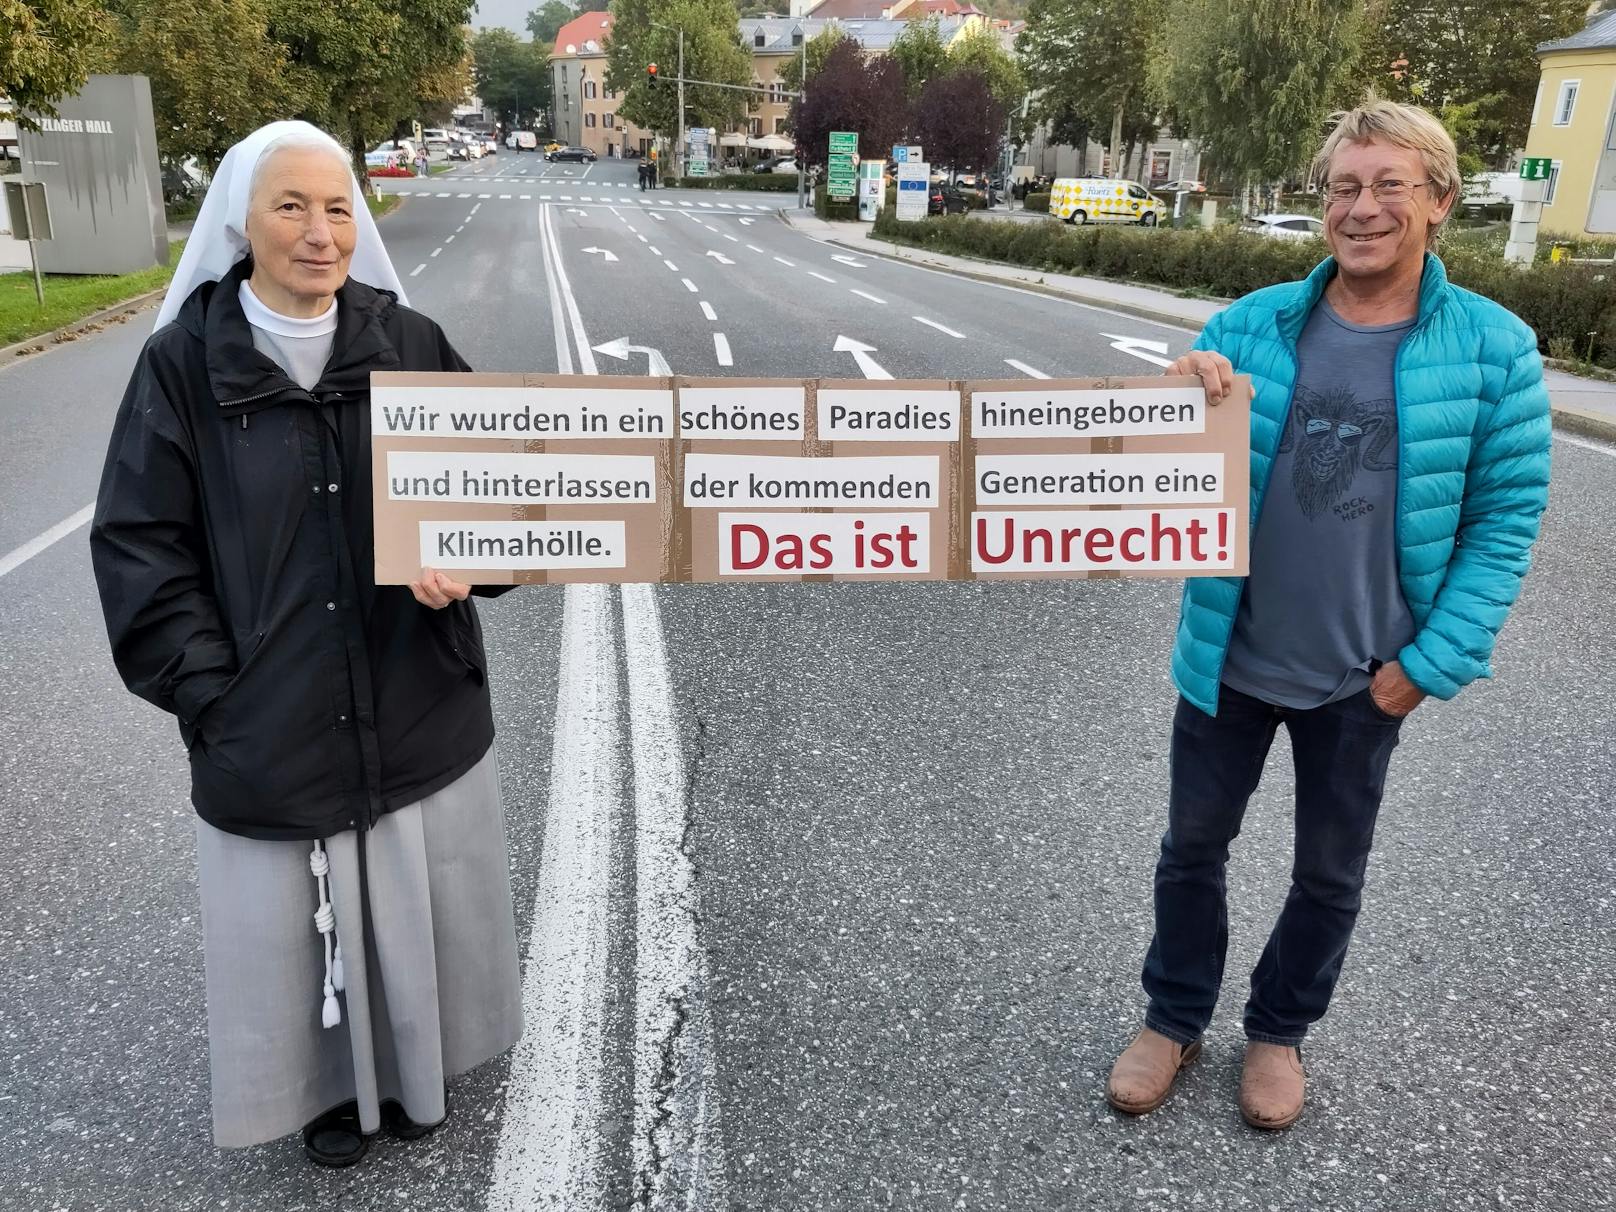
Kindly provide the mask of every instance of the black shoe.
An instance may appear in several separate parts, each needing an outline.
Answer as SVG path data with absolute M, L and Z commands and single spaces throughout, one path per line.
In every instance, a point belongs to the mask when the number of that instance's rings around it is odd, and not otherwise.
M 312 1162 L 326 1167 L 339 1168 L 353 1165 L 362 1160 L 368 1150 L 370 1138 L 361 1131 L 357 1102 L 350 1100 L 320 1115 L 303 1128 L 303 1140 L 305 1153 Z
M 432 1133 L 445 1122 L 449 1114 L 448 1095 L 445 1089 L 444 1102 L 445 1110 L 444 1118 L 430 1125 L 420 1124 L 410 1119 L 399 1101 L 390 1099 L 381 1101 L 380 1107 L 382 1127 L 393 1138 L 405 1141 L 420 1139 Z

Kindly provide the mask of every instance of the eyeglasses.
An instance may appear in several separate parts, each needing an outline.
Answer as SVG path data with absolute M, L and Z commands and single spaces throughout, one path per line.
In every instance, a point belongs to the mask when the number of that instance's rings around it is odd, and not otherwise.
M 1354 204 L 1365 187 L 1370 190 L 1376 202 L 1384 205 L 1406 203 L 1411 199 L 1416 188 L 1429 185 L 1430 181 L 1412 182 L 1391 179 L 1376 181 L 1369 185 L 1353 182 L 1325 182 L 1324 194 L 1329 205 Z
M 1359 426 L 1346 422 L 1333 423 L 1327 419 L 1314 418 L 1308 420 L 1305 428 L 1308 436 L 1316 437 L 1329 432 L 1334 428 L 1336 437 L 1342 444 L 1350 446 L 1359 443 L 1365 431 Z

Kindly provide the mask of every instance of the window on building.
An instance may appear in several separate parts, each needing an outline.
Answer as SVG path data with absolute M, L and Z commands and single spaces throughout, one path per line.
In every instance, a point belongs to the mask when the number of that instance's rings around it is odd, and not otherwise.
M 1150 165 L 1150 180 L 1164 180 L 1172 177 L 1172 151 L 1152 151 Z
M 596 81 L 592 80 L 585 80 L 583 87 L 583 95 L 585 99 L 596 99 L 598 90 Z
M 803 40 L 803 33 L 800 29 L 793 32 L 792 39 L 792 44 L 794 47 L 802 45 Z
M 1571 122 L 1580 86 L 1580 80 L 1568 80 L 1561 83 L 1554 115 L 1553 124 L 1557 126 L 1566 126 Z
M 774 134 L 779 135 L 785 135 L 786 117 L 776 117 L 774 120 Z
M 1561 161 L 1552 161 L 1544 199 L 1544 205 L 1551 205 L 1555 202 L 1561 167 Z
M 762 123 L 760 118 L 752 118 L 748 120 L 748 134 L 753 137 L 760 137 L 762 134 Z
M 586 112 L 584 125 L 589 128 L 594 128 L 596 125 L 596 119 L 597 115 L 593 112 Z
M 760 49 L 765 47 L 767 40 L 765 34 L 760 30 L 754 34 L 754 47 Z
M 614 127 L 615 121 L 615 114 L 611 112 L 603 114 L 602 125 L 608 128 Z

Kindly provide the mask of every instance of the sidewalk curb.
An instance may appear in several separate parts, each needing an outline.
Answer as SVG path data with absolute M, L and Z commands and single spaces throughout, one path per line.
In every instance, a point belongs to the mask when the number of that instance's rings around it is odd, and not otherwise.
M 1005 285 L 1141 318 L 1173 327 L 1198 331 L 1200 322 L 1195 318 L 1117 301 L 1102 299 L 1043 283 L 1026 282 L 985 273 L 976 273 L 948 264 L 929 261 L 918 255 L 904 255 L 892 244 L 892 252 L 872 250 L 867 246 L 877 242 L 865 237 L 856 242 L 835 234 L 821 235 L 799 226 L 782 210 L 779 215 L 787 226 L 811 238 L 851 249 L 865 255 L 901 263 L 918 265 L 931 270 L 995 285 Z M 1552 421 L 1556 428 L 1580 436 L 1616 443 L 1616 422 L 1604 416 L 1554 401 L 1551 396 Z
M 144 293 L 98 311 L 57 328 L 0 348 L 0 372 L 6 367 L 19 364 L 35 354 L 47 352 L 52 348 L 74 341 L 93 325 L 103 324 L 123 313 L 134 314 L 166 293 L 169 287 L 165 286 Z

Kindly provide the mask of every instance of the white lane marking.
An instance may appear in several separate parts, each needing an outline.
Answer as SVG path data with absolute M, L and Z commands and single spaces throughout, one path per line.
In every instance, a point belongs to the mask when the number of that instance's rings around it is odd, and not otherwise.
M 728 233 L 724 233 L 724 238 L 732 242 L 740 242 L 737 236 Z
M 445 246 L 449 243 L 453 242 L 456 237 L 455 233 L 445 237 Z
M 682 278 L 681 280 L 687 289 L 692 293 L 698 293 L 698 289 L 689 278 Z
M 733 359 L 726 335 L 721 332 L 714 332 L 713 337 L 717 361 L 720 366 L 727 367 L 733 366 Z
M 471 195 L 468 191 L 468 193 L 459 193 L 455 196 L 460 199 L 467 199 L 471 197 Z
M 519 200 L 531 200 L 532 195 L 528 194 L 519 194 Z
M 635 232 L 636 236 L 639 241 L 643 243 L 648 243 L 647 237 L 645 235 Z
M 1008 358 L 1003 360 L 1013 368 L 1035 379 L 1050 379 L 1050 375 L 1035 369 L 1023 362 Z
M 779 256 L 774 256 L 773 259 L 777 262 L 791 268 L 795 268 L 795 263 Z
M 559 246 L 555 233 L 553 217 L 546 211 L 546 217 L 550 220 L 547 227 L 552 256 L 552 263 L 567 311 L 577 351 L 580 373 L 592 375 L 597 373 L 597 366 L 581 320 L 580 312 L 563 263 Z
M 665 217 L 659 213 L 651 212 L 651 216 L 655 221 L 662 222 L 666 222 Z
M 693 205 L 687 201 L 681 201 L 677 204 L 681 207 L 688 209 Z
M 426 267 L 426 263 L 421 263 L 411 271 L 409 276 L 413 277 L 419 275 Z
M 715 323 L 717 318 L 714 310 L 709 302 L 702 300 L 700 303 L 700 307 L 706 319 Z
M 665 207 L 670 207 L 674 205 L 673 201 L 665 200 L 661 200 L 659 204 Z
M 433 251 L 430 255 L 431 258 L 434 258 L 440 255 L 443 250 L 442 245 Z
M 809 275 L 827 283 L 834 284 L 836 280 L 820 273 L 811 270 L 807 271 Z
M 471 208 L 470 215 L 475 215 L 480 210 L 481 202 L 479 201 Z M 489 195 L 479 195 L 479 197 L 485 198 Z
M 448 192 L 438 192 L 435 196 L 439 198 L 448 198 L 452 195 Z
M 701 202 L 697 205 L 704 209 L 713 209 L 713 205 L 709 203 L 705 202 Z
M 954 338 L 964 339 L 964 334 L 950 328 L 940 323 L 919 315 L 911 317 L 916 321 L 939 331 Z
M 466 223 L 462 223 L 456 230 L 457 234 L 464 230 L 465 224 Z
M 677 267 L 670 259 L 664 259 L 665 266 L 671 271 L 676 273 L 679 272 Z
M 569 202 L 573 201 L 572 196 L 568 195 L 560 195 L 558 200 L 565 202 Z
M 877 348 L 839 334 L 833 347 L 834 352 L 847 352 L 852 354 L 856 363 L 866 379 L 877 380 L 891 380 L 893 376 L 870 357 Z
M 565 1208 L 596 1207 L 604 1197 L 600 1133 L 606 1023 L 606 975 L 612 824 L 623 810 L 619 789 L 619 675 L 606 585 L 574 585 L 566 588 L 549 799 L 522 990 L 525 1031 L 512 1053 L 503 1118 L 486 1206 L 493 1212 L 523 1212 L 546 1203 Z
M 486 193 L 480 193 L 477 195 L 479 199 L 490 199 L 492 196 L 492 194 Z
M 553 196 L 545 194 L 543 195 L 539 195 L 539 200 L 544 201 L 550 201 Z
M 1167 343 L 1109 333 L 1101 333 L 1110 343 L 1112 348 L 1158 366 L 1167 367 L 1172 364 L 1172 359 L 1161 356 L 1167 353 L 1169 347 Z
M 550 255 L 548 237 L 548 225 L 549 207 L 541 205 L 539 219 L 541 242 L 541 251 L 549 300 L 549 306 L 558 361 L 558 373 L 571 374 L 574 368 L 571 354 L 566 338 L 563 307 L 554 271 L 550 264 Z
M 646 585 L 624 586 L 621 599 L 634 783 L 636 891 L 636 1019 L 633 1154 L 635 1203 L 654 1210 L 728 1208 L 726 1169 L 707 994 L 709 969 L 700 928 L 695 869 L 685 850 L 687 775 L 678 731 L 665 644 L 654 589 Z M 664 1160 L 653 1177 L 653 1161 Z
M 648 246 L 648 250 L 655 256 L 660 257 L 661 255 L 660 250 L 653 246 Z
M 832 255 L 832 260 L 851 267 L 858 268 L 866 268 L 865 263 L 859 261 L 852 257 L 844 255 Z
M 626 205 L 633 204 L 633 200 L 628 197 L 619 197 L 619 202 Z
M 1616 457 L 1616 446 L 1561 432 L 1555 432 L 1554 437 L 1558 440 L 1612 457 Z M 5 572 L 4 562 L 0 560 L 0 576 Z
M 95 506 L 93 502 L 0 558 L 0 578 L 4 576 L 89 522 L 93 517 Z
M 507 193 L 503 193 L 498 196 L 502 200 L 510 200 L 512 197 L 512 195 Z
M 849 292 L 864 298 L 876 304 L 885 305 L 886 301 L 870 293 L 852 287 Z
M 763 250 L 751 244 L 747 244 L 746 247 L 751 251 L 761 254 Z

